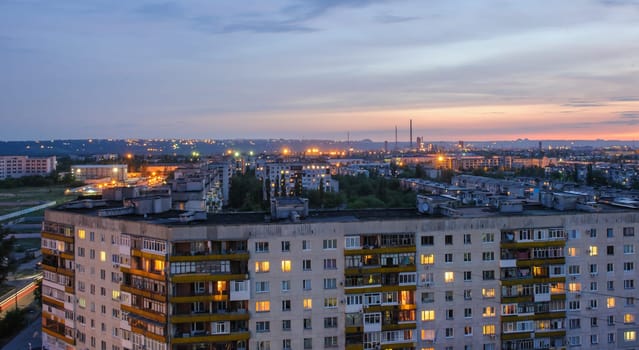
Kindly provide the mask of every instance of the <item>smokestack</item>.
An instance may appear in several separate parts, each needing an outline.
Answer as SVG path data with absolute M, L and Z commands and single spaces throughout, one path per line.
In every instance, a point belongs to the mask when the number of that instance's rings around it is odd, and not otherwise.
M 397 126 L 395 126 L 395 150 L 398 150 L 398 137 Z
M 410 140 L 409 145 L 410 145 L 409 147 L 412 151 L 413 145 L 412 147 L 413 136 L 413 132 L 412 119 L 410 119 Z

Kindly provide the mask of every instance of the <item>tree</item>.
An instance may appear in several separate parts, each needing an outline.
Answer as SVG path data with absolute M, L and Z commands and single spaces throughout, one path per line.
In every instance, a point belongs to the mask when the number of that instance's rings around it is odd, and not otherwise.
M 10 231 L 4 227 L 0 227 L 0 285 L 7 279 L 8 275 L 16 269 L 17 265 L 17 261 L 11 257 L 12 250 L 15 244 L 15 237 L 13 236 L 7 239 L 5 239 L 10 233 Z
M 421 164 L 417 164 L 415 170 L 415 178 L 425 178 L 425 172 L 423 167 Z

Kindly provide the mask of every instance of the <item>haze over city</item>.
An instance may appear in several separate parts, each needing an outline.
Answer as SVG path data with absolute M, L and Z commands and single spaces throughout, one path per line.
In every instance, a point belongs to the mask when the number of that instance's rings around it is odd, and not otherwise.
M 166 2 L 130 1 L 4 1 L 0 3 L 0 114 L 3 124 L 0 140 L 80 138 L 175 137 L 202 138 L 311 138 L 344 139 L 349 131 L 351 139 L 393 140 L 396 124 L 405 135 L 409 119 L 413 119 L 415 134 L 430 140 L 587 139 L 637 139 L 639 119 L 639 66 L 639 3 L 631 0 L 506 2 L 502 1 L 407 1 L 327 0 L 289 1 L 213 1 Z

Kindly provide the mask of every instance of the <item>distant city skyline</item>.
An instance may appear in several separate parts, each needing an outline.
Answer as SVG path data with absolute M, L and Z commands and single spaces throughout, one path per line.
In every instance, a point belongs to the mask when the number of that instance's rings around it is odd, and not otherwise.
M 378 1 L 374 0 L 170 1 L 155 3 L 144 1 L 11 1 L 0 1 L 0 141 L 99 138 L 196 138 L 200 139 L 267 138 L 345 140 L 348 131 L 351 140 L 395 141 L 395 126 L 399 127 L 399 141 L 407 141 L 409 120 L 413 119 L 413 136 L 433 140 L 596 139 L 639 140 L 639 0 L 549 1 Z

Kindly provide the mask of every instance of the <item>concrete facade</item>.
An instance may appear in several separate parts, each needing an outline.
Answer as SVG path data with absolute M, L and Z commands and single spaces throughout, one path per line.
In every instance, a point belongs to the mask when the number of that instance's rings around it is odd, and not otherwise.
M 171 219 L 171 214 L 140 216 L 100 217 L 93 210 L 47 210 L 42 238 L 44 259 L 43 340 L 47 349 L 176 349 L 486 349 L 593 348 L 622 349 L 636 347 L 637 326 L 636 283 L 638 211 L 613 209 L 598 213 L 561 212 L 541 209 L 511 216 L 470 210 L 455 218 L 421 216 L 410 210 L 321 212 L 296 222 L 265 222 L 262 214 L 217 214 L 202 222 L 181 223 Z

